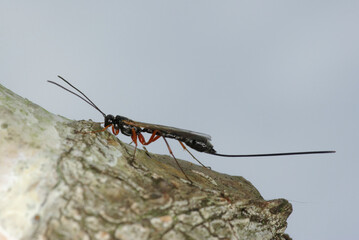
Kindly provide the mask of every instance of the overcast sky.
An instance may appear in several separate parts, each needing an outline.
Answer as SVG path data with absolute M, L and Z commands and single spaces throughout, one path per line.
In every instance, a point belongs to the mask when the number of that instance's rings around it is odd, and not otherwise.
M 57 74 L 62 75 L 87 94 L 105 113 L 120 114 L 136 120 L 173 126 L 211 134 L 216 151 L 221 153 L 238 154 L 317 150 L 337 150 L 336 154 L 243 159 L 223 158 L 200 153 L 194 153 L 204 163 L 216 171 L 244 177 L 254 184 L 265 199 L 286 198 L 292 202 L 294 210 L 288 221 L 287 233 L 295 239 L 346 240 L 359 239 L 358 227 L 359 199 L 358 189 L 359 91 L 359 1 L 283 1 L 213 1 L 209 0 L 175 1 L 85 1 L 0 1 L 0 84 L 52 112 L 75 120 L 88 119 L 103 121 L 101 114 L 79 99 L 47 83 L 47 79 L 57 81 Z M 148 150 L 157 153 L 168 153 L 162 140 L 148 146 Z M 175 141 L 171 141 L 172 149 L 179 158 L 192 160 Z M 130 142 L 129 138 L 120 135 L 121 141 Z

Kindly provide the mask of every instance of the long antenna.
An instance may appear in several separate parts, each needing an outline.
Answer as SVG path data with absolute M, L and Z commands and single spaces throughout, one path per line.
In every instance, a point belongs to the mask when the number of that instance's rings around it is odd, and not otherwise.
M 62 77 L 58 75 L 58 77 L 69 85 L 80 93 L 91 103 L 92 103 L 92 104 L 96 109 L 101 110 L 90 100 L 92 99 L 90 99 L 81 91 L 66 80 Z
M 79 92 L 82 96 L 72 91 L 57 83 L 52 81 L 48 80 L 48 82 L 53 84 L 64 89 L 65 90 L 71 93 L 80 98 L 87 103 L 97 110 L 105 117 L 107 115 L 99 109 L 86 95 L 70 83 L 62 77 L 58 75 L 58 77 L 73 88 Z M 82 97 L 83 96 L 85 97 Z
M 337 151 L 308 151 L 306 152 L 295 152 L 277 153 L 259 154 L 252 154 L 234 155 L 226 154 L 212 153 L 208 153 L 210 154 L 218 156 L 227 157 L 262 157 L 275 156 L 292 155 L 296 155 L 313 154 L 323 154 L 330 153 L 334 153 Z

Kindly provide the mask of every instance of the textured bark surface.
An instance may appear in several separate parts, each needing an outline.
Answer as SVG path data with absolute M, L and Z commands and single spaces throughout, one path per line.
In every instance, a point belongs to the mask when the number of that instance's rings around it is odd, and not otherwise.
M 132 161 L 133 146 L 123 143 L 108 132 L 93 134 L 78 134 L 82 132 L 100 129 L 100 125 L 92 122 L 84 121 L 72 121 L 52 114 L 38 106 L 18 96 L 0 85 L 0 240 L 21 239 L 67 239 L 119 239 L 123 240 L 146 239 L 290 239 L 284 232 L 287 225 L 286 221 L 292 210 L 291 204 L 285 199 L 265 201 L 251 183 L 241 177 L 230 176 L 212 171 L 185 161 L 179 162 L 194 184 L 189 184 L 171 157 L 137 150 L 135 161 Z

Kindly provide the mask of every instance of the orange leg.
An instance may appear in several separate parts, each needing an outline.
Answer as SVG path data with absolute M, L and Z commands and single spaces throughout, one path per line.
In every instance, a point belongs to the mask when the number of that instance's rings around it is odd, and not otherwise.
M 194 159 L 202 166 L 206 168 L 211 169 L 211 168 L 204 165 L 188 150 L 182 142 L 178 140 L 181 145 L 183 148 L 185 150 L 191 155 L 193 159 Z
M 100 130 L 87 132 L 82 132 L 81 134 L 95 133 L 102 132 L 106 130 L 108 130 L 106 129 L 112 126 L 113 129 L 113 125 L 111 124 L 107 126 Z
M 112 131 L 114 135 L 118 135 L 119 133 L 119 129 L 115 129 L 113 124 L 112 127 Z
M 145 146 L 155 141 L 160 138 L 160 135 L 155 135 L 159 132 L 157 130 L 153 131 L 153 132 L 150 138 L 146 143 L 146 141 L 143 135 L 140 133 L 137 134 L 134 128 L 132 128 L 132 133 L 131 137 L 133 142 L 134 142 L 135 146 L 134 157 L 135 159 L 135 155 L 137 148 L 137 137 L 141 144 Z
M 154 130 L 149 140 L 146 145 L 147 145 L 157 140 L 162 136 L 159 135 L 155 135 L 160 132 L 156 131 L 158 130 Z
M 175 157 L 165 137 L 163 137 L 164 140 L 166 144 L 170 154 L 171 154 L 178 166 L 184 175 L 187 179 L 189 181 L 192 183 L 192 182 L 188 176 L 186 174 L 180 165 L 178 161 Z
M 145 145 L 146 143 L 144 136 L 140 133 L 138 135 L 138 139 L 142 145 Z
M 147 145 L 155 141 L 161 137 L 162 136 L 158 135 L 155 134 L 159 132 L 157 130 L 153 131 L 153 132 L 149 140 L 146 143 L 145 139 L 141 133 L 137 134 L 134 128 L 132 128 L 132 133 L 131 138 L 135 145 L 135 148 L 133 156 L 133 160 L 135 159 L 135 155 L 137 148 L 138 144 L 137 143 L 137 136 L 138 138 L 138 139 L 142 145 Z M 188 181 L 192 183 L 192 182 L 188 176 L 186 174 L 180 165 L 178 161 L 175 157 L 165 137 L 163 137 L 164 140 L 170 153 L 178 166 Z M 181 142 L 179 143 L 189 152 Z M 195 157 L 191 154 L 190 152 L 191 156 Z M 196 160 L 200 163 L 197 159 Z M 200 165 L 204 166 L 203 164 Z
M 142 145 L 148 145 L 153 142 L 160 138 L 160 135 L 155 135 L 159 132 L 156 130 L 154 131 L 153 132 L 149 140 L 146 143 L 145 139 L 141 133 L 138 134 L 138 138 Z

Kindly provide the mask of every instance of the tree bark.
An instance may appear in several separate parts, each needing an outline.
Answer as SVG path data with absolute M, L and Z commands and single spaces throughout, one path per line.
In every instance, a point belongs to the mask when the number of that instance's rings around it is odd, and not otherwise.
M 0 239 L 12 240 L 17 239 L 25 240 L 42 239 L 109 239 L 127 240 L 140 239 L 235 239 L 291 239 L 284 232 L 287 225 L 286 221 L 292 210 L 291 204 L 285 199 L 265 200 L 250 182 L 241 177 L 225 175 L 179 159 L 180 164 L 193 183 L 188 182 L 174 161 L 170 156 L 154 154 L 138 149 L 133 162 L 134 147 L 124 143 L 108 132 L 85 134 L 80 133 L 102 129 L 99 124 L 89 121 L 73 121 L 53 114 L 17 95 L 0 85 Z

